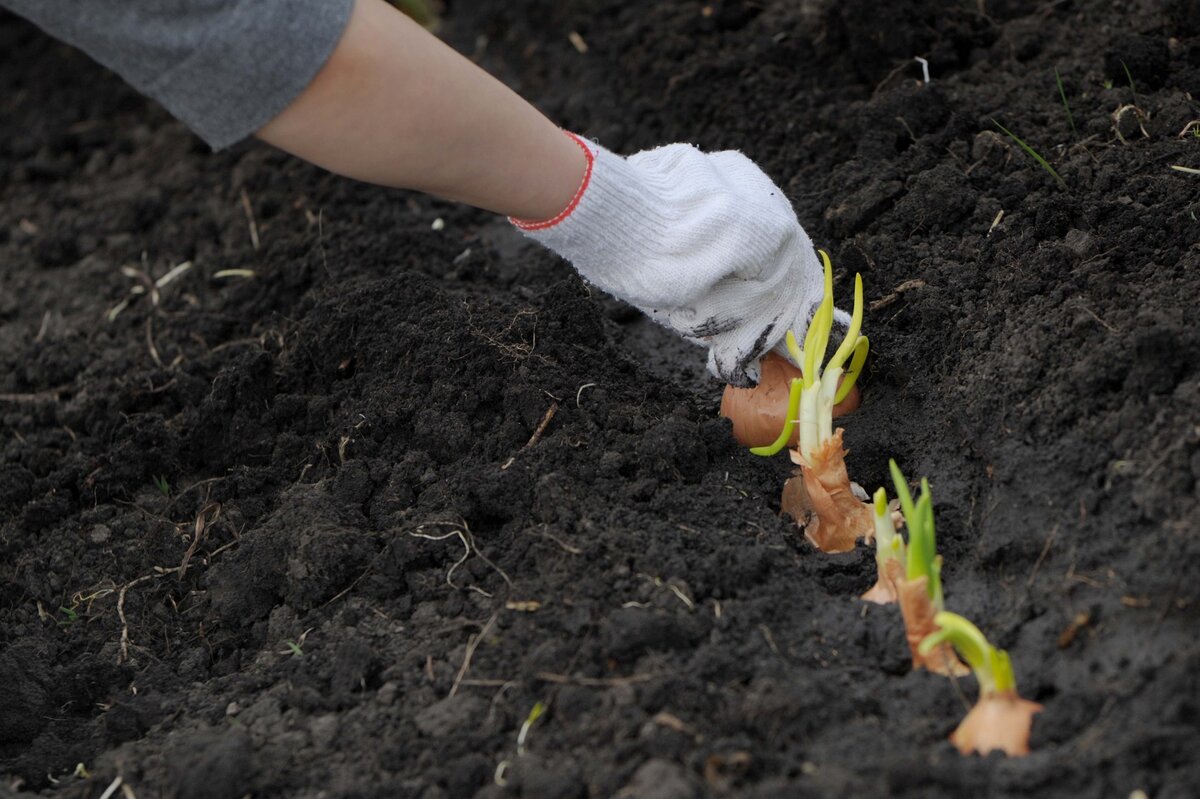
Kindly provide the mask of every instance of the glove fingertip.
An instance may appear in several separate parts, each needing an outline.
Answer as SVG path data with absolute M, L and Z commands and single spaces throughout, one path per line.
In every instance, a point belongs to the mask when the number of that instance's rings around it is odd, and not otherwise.
M 760 359 L 756 356 L 748 360 L 738 361 L 736 358 L 732 364 L 723 363 L 717 354 L 716 348 L 709 351 L 708 366 L 709 373 L 718 379 L 732 386 L 739 388 L 752 388 L 758 385 L 761 375 Z

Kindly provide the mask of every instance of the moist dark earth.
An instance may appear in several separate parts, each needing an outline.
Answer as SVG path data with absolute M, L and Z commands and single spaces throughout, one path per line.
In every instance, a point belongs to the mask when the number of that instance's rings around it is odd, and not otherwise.
M 214 155 L 181 125 L 92 62 L 10 16 L 0 22 L 0 795 L 67 797 L 751 797 L 1195 797 L 1200 739 L 1200 327 L 1200 174 L 1198 119 L 1200 12 L 1193 2 L 655 2 L 452 2 L 439 32 L 566 126 L 625 154 L 675 140 L 745 151 L 785 189 L 813 240 L 832 254 L 842 304 L 862 272 L 872 350 L 860 410 L 844 419 L 851 475 L 870 491 L 885 482 L 887 457 L 933 485 L 948 608 L 968 616 L 1013 657 L 1021 694 L 1042 704 L 1028 758 L 961 756 L 947 741 L 977 686 L 911 670 L 898 611 L 856 599 L 874 580 L 873 552 L 820 555 L 778 507 L 788 459 L 757 459 L 732 442 L 702 355 L 581 282 L 569 267 L 483 212 L 339 179 L 254 142 Z M 1062 185 L 996 126 L 998 122 L 1046 158 Z

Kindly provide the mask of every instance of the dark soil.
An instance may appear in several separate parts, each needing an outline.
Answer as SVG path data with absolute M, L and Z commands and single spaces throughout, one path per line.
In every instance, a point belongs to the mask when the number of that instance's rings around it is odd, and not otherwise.
M 139 798 L 339 797 L 1054 796 L 1195 797 L 1200 737 L 1200 327 L 1200 178 L 1170 166 L 1200 167 L 1200 138 L 1179 133 L 1200 114 L 1200 22 L 1192 2 L 763 2 L 513 0 L 453 3 L 443 33 L 568 126 L 624 153 L 674 140 L 746 151 L 786 188 L 811 236 L 834 255 L 840 297 L 862 271 L 873 351 L 861 410 L 845 420 L 851 472 L 868 490 L 884 483 L 887 457 L 933 482 L 948 602 L 1013 654 L 1022 695 L 1042 703 L 1028 759 L 960 757 L 947 741 L 976 686 L 911 671 L 897 611 L 856 600 L 873 581 L 872 552 L 821 556 L 777 510 L 789 464 L 740 452 L 716 414 L 720 386 L 701 377 L 702 356 L 586 288 L 567 267 L 485 214 L 341 180 L 252 143 L 213 156 L 179 124 L 80 55 L 10 18 L 0 24 L 0 765 L 2 795 L 96 798 L 120 775 Z M 993 118 L 1037 149 L 1063 177 L 1065 190 L 993 124 Z M 193 267 L 152 296 L 129 292 L 185 261 Z M 538 702 L 547 706 L 518 751 L 518 732 Z M 916 55 L 928 58 L 933 83 L 921 86 Z M 261 247 L 252 244 L 242 197 L 252 209 Z M 1057 68 L 1071 107 L 1073 130 L 1054 81 Z M 525 446 L 550 409 L 558 408 L 538 442 Z

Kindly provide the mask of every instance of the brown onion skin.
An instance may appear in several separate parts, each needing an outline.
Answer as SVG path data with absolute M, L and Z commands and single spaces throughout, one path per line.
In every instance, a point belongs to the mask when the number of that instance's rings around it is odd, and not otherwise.
M 801 371 L 780 354 L 770 352 L 761 360 L 761 375 L 759 384 L 755 388 L 745 389 L 726 386 L 722 399 L 719 413 L 733 422 L 733 434 L 738 443 L 747 447 L 768 446 L 776 440 L 785 422 L 791 380 L 801 376 Z M 835 418 L 855 410 L 861 401 L 859 391 L 856 385 L 844 400 L 833 408 Z M 798 430 L 789 446 L 798 446 Z

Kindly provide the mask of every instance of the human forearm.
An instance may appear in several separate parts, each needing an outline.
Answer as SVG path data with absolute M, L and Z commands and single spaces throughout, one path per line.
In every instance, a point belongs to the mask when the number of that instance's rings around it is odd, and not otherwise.
M 334 172 L 373 183 L 422 191 L 522 219 L 542 219 L 554 216 L 568 204 L 580 184 L 586 161 L 581 148 L 521 97 L 381 0 L 358 0 L 349 23 L 332 56 L 303 93 L 257 133 L 261 139 Z

